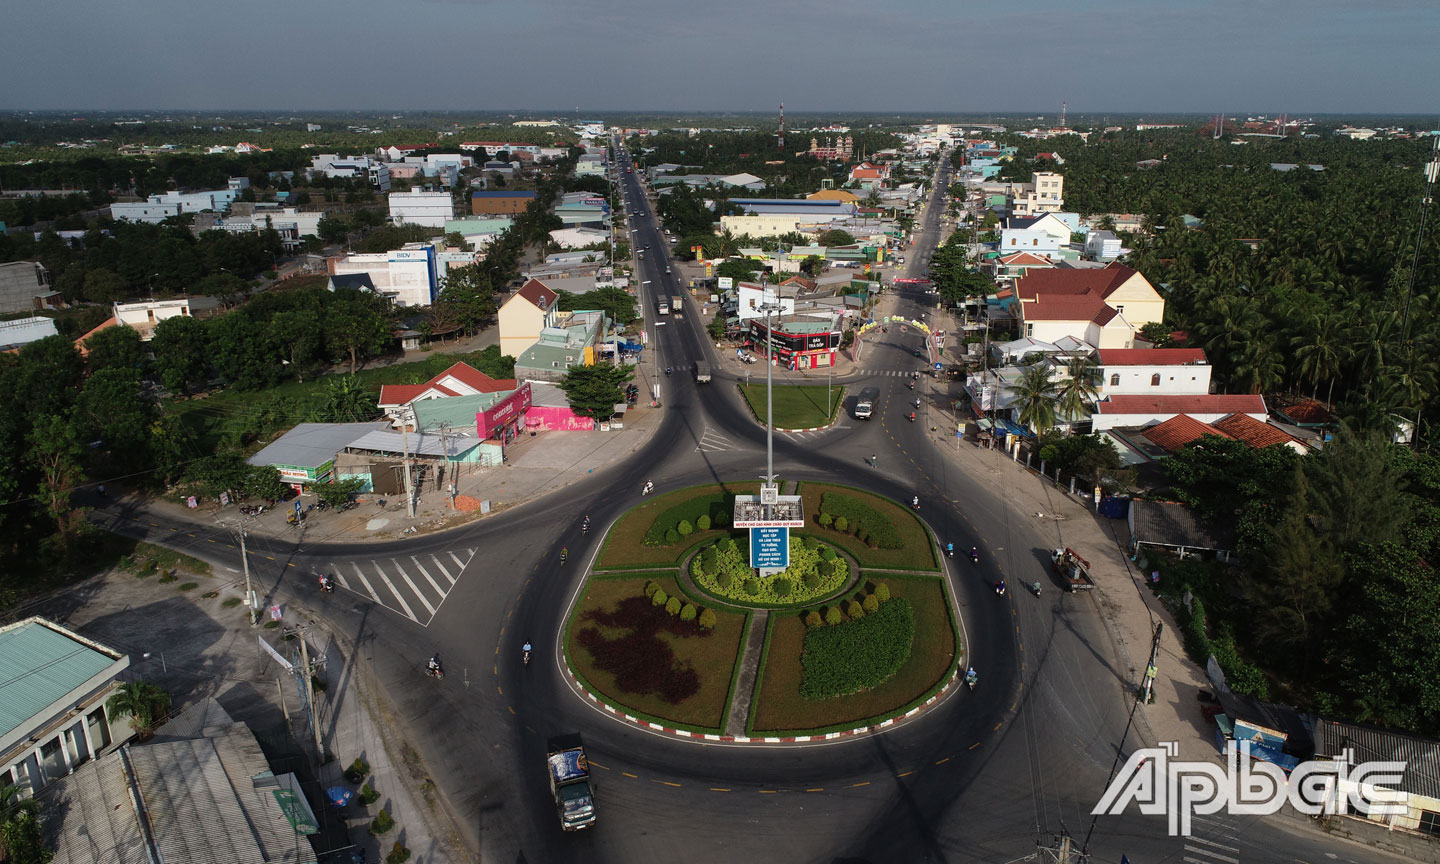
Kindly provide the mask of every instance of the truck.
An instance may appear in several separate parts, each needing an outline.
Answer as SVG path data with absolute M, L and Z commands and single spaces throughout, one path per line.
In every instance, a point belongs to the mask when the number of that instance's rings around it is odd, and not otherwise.
M 711 381 L 712 370 L 708 363 L 701 361 L 696 361 L 694 369 L 696 383 L 707 383 Z
M 671 308 L 674 314 L 678 316 L 683 312 L 683 297 L 679 295 L 675 295 L 671 297 Z
M 1073 549 L 1067 547 L 1063 549 L 1056 549 L 1052 551 L 1052 565 L 1055 571 L 1063 580 L 1068 591 L 1073 592 L 1079 590 L 1095 588 L 1095 584 L 1089 572 L 1090 566 L 1087 561 L 1077 554 Z
M 575 831 L 590 827 L 595 821 L 595 809 L 587 758 L 579 734 L 552 737 L 548 743 L 547 766 L 552 797 L 556 805 L 562 829 L 566 831 Z
M 666 315 L 670 313 L 670 305 L 669 298 L 663 295 L 657 298 L 657 313 L 661 315 Z
M 857 400 L 854 413 L 855 418 L 869 420 L 873 414 L 874 404 L 878 399 L 880 394 L 878 388 L 870 387 L 862 390 Z

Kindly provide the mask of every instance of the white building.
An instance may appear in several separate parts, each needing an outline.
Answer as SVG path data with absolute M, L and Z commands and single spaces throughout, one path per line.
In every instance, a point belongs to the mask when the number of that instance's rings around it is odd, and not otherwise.
M 390 175 L 388 166 L 367 156 L 354 156 L 342 157 L 336 154 L 320 154 L 312 158 L 312 166 L 308 171 L 309 177 L 321 176 L 332 179 L 362 179 L 382 193 L 388 192 L 390 188 Z
M 443 229 L 447 221 L 454 218 L 453 196 L 447 191 L 414 191 L 389 193 L 388 200 L 390 219 L 397 225 L 411 224 Z
M 391 297 L 397 306 L 412 307 L 429 306 L 434 302 L 438 288 L 436 253 L 433 244 L 411 243 L 401 249 L 382 253 L 356 254 L 328 259 L 328 273 L 333 276 L 367 274 L 378 293 Z
M 150 341 L 159 322 L 174 317 L 190 317 L 192 313 L 188 298 L 167 300 L 154 300 L 114 304 L 112 312 L 117 324 L 128 326 L 138 331 L 142 341 Z
M 736 315 L 742 321 L 754 318 L 764 318 L 766 313 L 760 310 L 766 302 L 777 303 L 781 307 L 772 314 L 782 317 L 795 315 L 795 288 L 790 286 L 763 286 L 753 283 L 741 282 L 736 286 L 738 303 Z
M 112 219 L 138 222 L 159 223 L 165 219 L 183 213 L 209 211 L 224 212 L 241 193 L 239 188 L 229 188 L 221 190 L 206 190 L 191 192 L 170 191 L 150 196 L 146 202 L 130 202 L 111 204 Z
M 1033 172 L 1031 181 L 1026 183 L 1012 184 L 1009 193 L 1009 207 L 1011 215 L 1025 217 L 1063 210 L 1063 176 L 1054 172 Z
M 1013 216 L 1006 219 L 1000 227 L 1000 254 L 1007 255 L 1023 251 L 1047 256 L 1058 251 L 1069 244 L 1071 231 L 1067 225 L 1053 214 L 1048 213 L 1033 217 L 1023 217 Z
M 1103 380 L 1099 389 L 1101 396 L 1124 395 L 1202 395 L 1210 392 L 1211 367 L 1202 349 L 1196 348 L 1102 348 L 1099 352 L 1099 365 Z
M 556 229 L 549 233 L 551 240 L 562 248 L 567 249 L 581 249 L 599 243 L 608 243 L 611 232 L 599 229 L 580 227 Z
M 1119 257 L 1123 252 L 1120 239 L 1113 232 L 1109 231 L 1096 229 L 1090 231 L 1087 235 L 1085 245 L 1085 256 L 1095 261 L 1109 261 Z

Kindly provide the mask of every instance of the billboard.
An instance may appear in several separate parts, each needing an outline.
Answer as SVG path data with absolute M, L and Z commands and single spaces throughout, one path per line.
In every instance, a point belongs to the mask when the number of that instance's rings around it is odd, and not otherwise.
M 789 564 L 789 551 L 788 547 L 789 527 L 751 527 L 750 532 L 750 567 L 758 569 L 785 569 Z

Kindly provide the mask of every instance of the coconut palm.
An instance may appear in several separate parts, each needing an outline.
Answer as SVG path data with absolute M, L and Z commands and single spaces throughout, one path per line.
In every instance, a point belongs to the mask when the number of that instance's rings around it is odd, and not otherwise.
M 1012 387 L 1014 398 L 1012 405 L 1018 412 L 1018 421 L 1038 435 L 1054 427 L 1057 419 L 1057 394 L 1058 386 L 1051 376 L 1050 366 L 1043 363 L 1035 363 L 1025 368 L 1020 377 Z
M 132 727 L 142 739 L 150 736 L 157 720 L 170 708 L 171 696 L 159 687 L 142 679 L 131 682 L 122 682 L 106 703 L 107 711 L 113 716 L 130 715 Z
M 1072 422 L 1079 419 L 1086 414 L 1089 407 L 1098 397 L 1101 371 L 1088 357 L 1075 357 L 1069 361 L 1066 368 L 1068 377 L 1059 383 L 1056 400 L 1060 416 Z
M 1344 335 L 1345 323 L 1338 314 L 1310 314 L 1306 322 L 1308 332 L 1292 337 L 1291 343 L 1299 381 L 1312 384 L 1312 399 L 1317 398 L 1319 382 L 1328 381 L 1327 405 L 1333 397 L 1334 379 L 1339 373 L 1344 361 L 1345 344 Z
M 22 864 L 47 864 L 54 856 L 44 845 L 40 818 L 41 802 L 34 798 L 22 798 L 20 786 L 15 785 L 0 786 L 0 860 Z

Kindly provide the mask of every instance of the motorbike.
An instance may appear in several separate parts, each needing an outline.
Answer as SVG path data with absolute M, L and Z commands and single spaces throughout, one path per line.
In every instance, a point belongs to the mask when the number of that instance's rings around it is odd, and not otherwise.
M 996 584 L 995 589 L 996 594 L 1001 597 L 1005 596 L 1006 592 L 1006 586 L 1003 580 Z
M 973 670 L 967 674 L 965 680 L 971 691 L 974 690 L 978 680 L 978 678 L 973 671 Z
M 562 550 L 560 554 L 560 562 L 562 566 L 567 562 L 568 556 L 568 551 Z
M 1028 586 L 1031 591 L 1036 597 L 1040 596 L 1042 587 L 1040 582 L 1038 580 L 1033 582 Z
M 653 489 L 653 484 L 647 481 L 642 488 L 642 496 L 648 495 Z
M 426 674 L 437 679 L 443 678 L 443 670 L 437 656 L 431 659 L 427 667 Z
M 334 584 L 330 577 L 322 574 L 318 579 L 319 586 L 322 591 L 326 593 L 333 593 L 334 589 Z
M 920 508 L 920 503 L 917 495 L 912 501 L 912 509 L 918 511 Z
M 909 421 L 913 423 L 916 418 L 916 414 L 912 411 L 908 416 Z
M 946 551 L 946 556 L 953 559 L 954 555 L 954 550 L 952 545 L 947 544 Z
M 668 377 L 672 374 L 672 367 L 666 367 L 665 373 Z
M 973 564 L 978 565 L 979 557 L 977 549 L 972 548 L 969 556 Z
M 909 382 L 907 382 L 907 387 L 912 390 L 914 390 L 915 386 L 915 382 L 913 380 Z
M 527 643 L 522 650 L 522 664 L 528 666 L 531 658 L 531 646 Z

